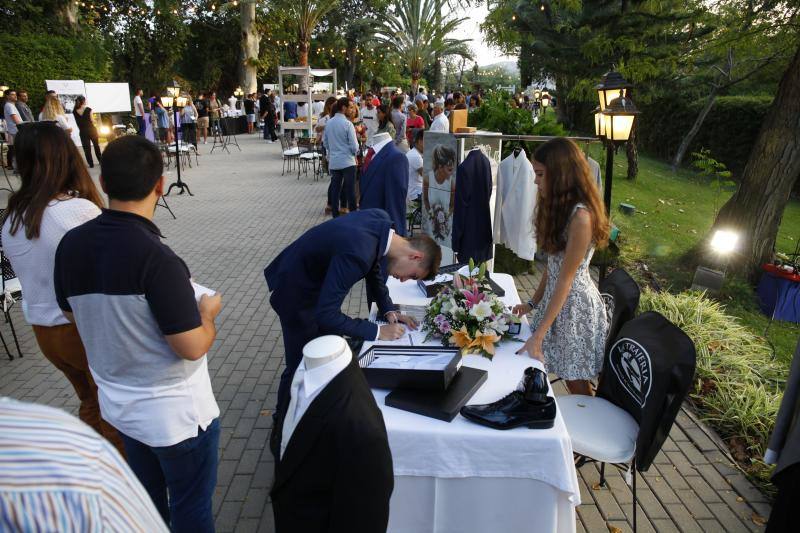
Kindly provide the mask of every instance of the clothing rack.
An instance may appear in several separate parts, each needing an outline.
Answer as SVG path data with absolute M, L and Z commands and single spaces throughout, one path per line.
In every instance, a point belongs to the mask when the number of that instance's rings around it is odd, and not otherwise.
M 473 133 L 454 133 L 453 136 L 458 139 L 466 139 L 483 137 L 503 140 L 504 141 L 518 141 L 541 142 L 545 142 L 558 137 L 552 136 L 522 135 L 499 134 L 488 132 L 477 132 Z M 568 136 L 563 138 L 571 139 L 576 142 L 585 142 L 587 143 L 600 142 L 600 139 L 593 137 Z

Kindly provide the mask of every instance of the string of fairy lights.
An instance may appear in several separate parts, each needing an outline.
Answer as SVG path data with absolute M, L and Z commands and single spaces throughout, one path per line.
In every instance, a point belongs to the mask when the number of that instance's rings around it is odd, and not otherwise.
M 206 4 L 206 9 L 193 5 L 188 5 L 184 12 L 181 8 L 181 2 L 177 1 L 176 6 L 171 9 L 151 8 L 140 6 L 130 6 L 126 9 L 98 3 L 76 0 L 73 4 L 78 8 L 91 12 L 97 15 L 109 15 L 116 14 L 132 16 L 144 16 L 151 12 L 156 15 L 169 14 L 177 15 L 184 13 L 189 16 L 208 15 L 218 15 L 227 9 L 239 7 L 239 0 Z M 364 47 L 357 47 L 352 52 L 353 58 L 360 61 L 368 66 L 376 67 L 380 61 L 394 67 L 400 66 L 399 60 L 395 57 Z M 310 45 L 308 52 L 320 55 L 324 54 L 336 58 L 342 57 L 349 61 L 348 49 L 331 46 Z M 300 44 L 284 38 L 274 38 L 270 36 L 265 36 L 261 38 L 269 45 L 275 45 L 300 50 Z

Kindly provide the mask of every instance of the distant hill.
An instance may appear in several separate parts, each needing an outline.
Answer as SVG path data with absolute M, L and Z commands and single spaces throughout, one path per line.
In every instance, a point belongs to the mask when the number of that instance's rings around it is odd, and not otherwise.
M 503 61 L 485 65 L 481 65 L 480 68 L 482 69 L 501 68 L 505 71 L 512 76 L 519 76 L 519 69 L 516 61 Z

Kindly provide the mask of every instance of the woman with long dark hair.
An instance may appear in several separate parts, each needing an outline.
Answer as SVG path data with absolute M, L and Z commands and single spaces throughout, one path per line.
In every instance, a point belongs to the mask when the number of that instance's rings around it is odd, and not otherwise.
M 598 290 L 590 276 L 589 267 L 595 248 L 606 246 L 609 235 L 609 224 L 599 191 L 584 155 L 573 141 L 557 137 L 540 146 L 533 155 L 533 165 L 538 192 L 534 224 L 538 248 L 548 254 L 546 270 L 535 293 L 527 303 L 516 306 L 514 310 L 518 315 L 533 311 L 531 323 L 533 334 L 518 353 L 524 352 L 546 363 L 547 371 L 565 379 L 571 394 L 593 394 L 590 382 L 601 371 L 608 325 L 605 307 Z
M 375 133 L 387 133 L 394 139 L 396 135 L 396 130 L 391 119 L 391 114 L 388 105 L 382 104 L 377 107 L 378 128 Z
M 15 139 L 21 187 L 8 198 L 8 206 L 2 219 L 2 241 L 4 254 L 9 258 L 22 286 L 24 316 L 32 326 L 41 351 L 71 382 L 80 401 L 79 417 L 107 439 L 124 455 L 124 449 L 117 431 L 101 418 L 97 396 L 97 389 L 89 369 L 85 351 L 76 326 L 63 314 L 56 300 L 53 272 L 57 247 L 66 231 L 100 215 L 103 201 L 86 168 L 75 145 L 65 131 L 52 122 L 39 122 L 26 126 Z
M 86 97 L 82 95 L 77 97 L 73 113 L 75 119 L 78 126 L 80 138 L 86 160 L 91 169 L 94 165 L 91 148 L 94 147 L 94 151 L 99 162 L 101 155 L 98 133 L 93 120 L 92 109 L 86 105 Z

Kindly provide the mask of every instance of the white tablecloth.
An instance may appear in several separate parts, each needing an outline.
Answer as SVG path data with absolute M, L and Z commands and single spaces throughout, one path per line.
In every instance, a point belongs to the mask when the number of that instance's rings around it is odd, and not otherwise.
M 531 531 L 575 531 L 574 508 L 581 502 L 570 440 L 559 412 L 554 427 L 548 430 L 533 430 L 526 428 L 498 431 L 469 422 L 459 415 L 449 423 L 383 405 L 387 390 L 372 390 L 382 411 L 388 432 L 397 484 L 391 500 L 390 531 L 438 532 Z M 495 401 L 514 390 L 528 365 L 542 367 L 538 361 L 513 353 L 522 345 L 517 342 L 502 342 L 492 361 L 477 355 L 464 356 L 463 365 L 488 370 L 488 379 L 468 403 L 481 404 Z M 388 284 L 393 301 L 400 304 L 425 305 L 428 301 L 413 281 L 402 283 L 391 277 Z M 520 302 L 512 277 L 505 274 L 492 274 L 493 279 L 507 292 L 503 303 L 513 305 Z M 412 334 L 415 346 L 420 344 L 425 335 L 418 332 Z M 527 338 L 531 333 L 524 323 L 520 338 Z

